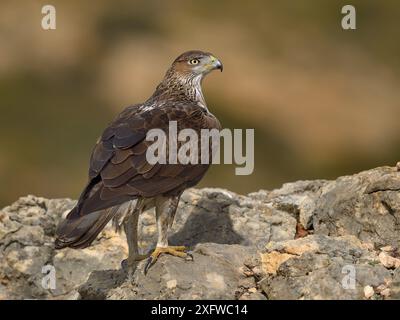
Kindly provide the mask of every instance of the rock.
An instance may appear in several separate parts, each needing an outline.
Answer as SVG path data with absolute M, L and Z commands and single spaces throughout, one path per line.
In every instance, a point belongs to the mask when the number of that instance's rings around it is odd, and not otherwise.
M 364 289 L 364 295 L 366 299 L 370 299 L 374 294 L 375 293 L 373 287 L 372 287 L 368 285 L 369 286 L 365 286 Z
M 304 229 L 309 229 L 312 224 L 312 220 L 315 209 L 316 198 L 318 197 L 318 192 L 322 186 L 328 182 L 324 180 L 317 180 L 315 181 L 300 181 L 292 183 L 286 183 L 280 189 L 274 190 L 267 195 L 264 199 L 271 202 L 273 206 L 284 211 L 290 212 L 292 215 L 296 216 L 298 221 Z M 259 193 L 254 193 L 249 195 L 256 198 Z
M 363 288 L 367 285 L 377 286 L 384 283 L 386 279 L 390 279 L 391 275 L 388 270 L 376 262 L 377 258 L 375 253 L 365 250 L 358 239 L 352 236 L 332 237 L 321 235 L 312 235 L 305 238 L 269 243 L 266 249 L 266 253 L 273 253 L 284 256 L 283 262 L 278 267 L 274 273 L 266 275 L 260 282 L 261 287 L 269 299 L 360 299 L 364 297 Z
M 379 254 L 379 259 L 382 264 L 387 268 L 391 269 L 400 267 L 400 259 L 392 257 L 384 251 Z
M 69 211 L 74 205 L 75 201 L 64 199 L 49 200 L 32 196 L 27 196 L 20 199 L 12 205 L 0 210 L 0 294 L 10 299 L 69 299 L 78 297 L 77 287 L 86 281 L 90 273 L 94 270 L 100 270 L 114 268 L 119 268 L 121 259 L 126 256 L 126 241 L 118 235 L 114 234 L 108 226 L 100 235 L 101 241 L 96 240 L 91 247 L 83 250 L 64 249 L 59 251 L 54 250 L 54 232 L 57 224 L 62 214 Z M 45 268 L 55 268 L 55 290 L 45 287 L 41 284 L 47 273 Z
M 395 270 L 393 274 L 393 278 L 390 284 L 390 295 L 391 299 L 395 299 L 399 300 L 400 298 L 400 268 L 399 268 Z
M 400 299 L 400 245 L 400 173 L 397 168 L 381 167 L 331 181 L 323 180 L 293 182 L 271 191 L 261 190 L 245 196 L 221 189 L 189 189 L 183 194 L 169 239 L 172 245 L 187 245 L 193 252 L 194 262 L 163 254 L 145 277 L 143 270 L 145 261 L 138 263 L 134 276 L 128 279 L 119 264 L 127 255 L 125 236 L 115 233 L 108 224 L 91 247 L 81 250 L 66 249 L 54 250 L 54 231 L 60 220 L 76 203 L 68 199 L 46 199 L 33 196 L 24 197 L 0 211 L 0 299 L 242 299 L 366 299 Z M 139 242 L 141 251 L 148 252 L 154 248 L 156 240 L 155 212 L 150 210 L 142 214 L 139 220 Z
M 380 250 L 386 252 L 390 252 L 394 251 L 394 250 L 392 246 L 383 246 L 385 247 L 381 247 Z
M 356 236 L 366 243 L 372 243 L 377 247 L 387 246 L 391 245 L 397 247 L 400 241 L 399 225 L 400 217 L 400 173 L 396 168 L 388 167 L 381 167 L 353 175 L 341 177 L 334 181 L 319 180 L 313 181 L 300 181 L 283 185 L 282 188 L 270 192 L 263 198 L 275 207 L 293 214 L 302 226 L 316 234 L 322 234 L 336 236 L 351 234 Z M 256 193 L 249 196 L 257 196 Z
M 391 292 L 389 288 L 385 288 L 387 289 L 382 290 L 380 293 L 381 296 L 385 298 L 389 298 L 391 294 Z
M 243 264 L 255 251 L 240 245 L 207 244 L 197 244 L 193 252 L 194 262 L 170 256 L 162 256 L 158 261 L 145 276 L 143 272 L 143 268 L 146 261 L 139 263 L 137 271 L 133 280 L 127 279 L 121 284 L 119 275 L 115 276 L 115 271 L 106 271 L 98 272 L 90 278 L 79 290 L 82 299 L 198 299 L 236 299 L 244 290 L 249 291 L 255 284 L 254 280 L 246 281 L 247 277 L 240 272 L 240 268 Z
M 210 189 L 206 188 L 201 190 L 191 189 L 185 192 L 181 198 L 178 210 L 169 240 L 172 245 L 179 245 L 183 243 L 187 246 L 193 247 L 199 243 L 210 242 L 224 244 L 239 244 L 249 246 L 263 247 L 268 241 L 275 240 L 294 239 L 295 233 L 296 219 L 289 213 L 273 208 L 267 203 L 220 189 Z M 143 214 L 139 222 L 139 231 L 141 235 L 141 246 L 147 250 L 153 249 L 157 241 L 154 209 Z
M 275 274 L 282 263 L 291 258 L 295 255 L 287 253 L 282 253 L 275 251 L 273 251 L 269 253 L 261 254 L 262 268 L 265 273 L 270 274 Z
M 250 293 L 246 293 L 239 297 L 239 300 L 267 300 L 265 296 L 262 293 L 258 292 L 248 292 Z
M 314 232 L 318 234 L 324 234 L 332 236 L 338 236 L 348 234 L 354 235 L 364 242 L 372 242 L 377 247 L 389 245 L 398 246 L 400 239 L 399 227 L 400 215 L 400 174 L 396 169 L 388 167 L 384 167 L 362 172 L 356 175 L 342 177 L 326 184 L 319 190 L 319 196 L 316 202 L 316 208 L 313 217 L 313 222 Z

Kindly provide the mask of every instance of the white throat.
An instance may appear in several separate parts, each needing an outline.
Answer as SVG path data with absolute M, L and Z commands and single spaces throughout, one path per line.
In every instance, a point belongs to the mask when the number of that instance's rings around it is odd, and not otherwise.
M 200 106 L 208 110 L 205 100 L 202 90 L 201 83 L 203 78 L 203 74 L 200 75 L 195 77 L 194 77 L 192 81 L 193 86 L 195 90 L 196 101 L 198 101 L 199 106 Z

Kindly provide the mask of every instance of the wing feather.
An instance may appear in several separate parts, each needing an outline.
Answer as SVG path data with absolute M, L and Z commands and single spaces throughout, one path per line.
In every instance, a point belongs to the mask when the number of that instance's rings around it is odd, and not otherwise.
M 206 110 L 190 102 L 175 102 L 156 108 L 144 108 L 140 106 L 134 106 L 124 110 L 104 132 L 93 150 L 90 162 L 89 179 L 100 179 L 101 187 L 85 199 L 86 205 L 80 205 L 82 209 L 81 215 L 89 213 L 96 209 L 125 202 L 127 198 L 144 197 L 153 197 L 158 195 L 179 194 L 187 187 L 195 184 L 203 177 L 209 166 L 202 164 L 193 165 L 171 164 L 149 164 L 146 159 L 146 153 L 148 148 L 153 142 L 145 140 L 147 131 L 154 128 L 161 129 L 168 133 L 169 121 L 177 121 L 178 130 L 188 128 L 195 129 L 199 134 L 201 129 L 220 129 L 220 125 L 217 119 Z
M 198 183 L 207 171 L 209 165 L 200 164 L 194 165 L 148 163 L 146 159 L 146 151 L 153 142 L 144 140 L 149 129 L 158 128 L 168 132 L 169 121 L 177 121 L 178 130 L 189 128 L 196 130 L 220 128 L 218 120 L 204 109 L 191 102 L 175 102 L 152 108 L 145 108 L 139 105 L 128 107 L 105 129 L 95 146 L 90 159 L 89 182 L 79 198 L 77 206 L 69 213 L 66 220 L 62 222 L 57 231 L 56 248 L 68 247 L 79 248 L 88 246 L 116 213 L 115 206 L 139 197 L 151 198 L 160 195 L 179 195 L 185 189 Z

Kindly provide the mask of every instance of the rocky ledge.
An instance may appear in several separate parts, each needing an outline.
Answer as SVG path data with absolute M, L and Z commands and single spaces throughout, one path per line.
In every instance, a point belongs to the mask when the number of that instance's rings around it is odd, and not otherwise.
M 260 191 L 243 196 L 223 189 L 191 189 L 184 192 L 170 238 L 170 243 L 188 246 L 193 252 L 194 262 L 167 255 L 162 256 L 145 277 L 143 273 L 144 262 L 140 262 L 133 278 L 128 279 L 120 267 L 120 262 L 127 256 L 126 239 L 107 226 L 92 246 L 83 250 L 66 249 L 58 251 L 53 248 L 54 230 L 61 217 L 76 203 L 68 199 L 46 199 L 33 196 L 24 197 L 0 211 L 0 299 L 255 299 L 400 299 L 400 167 L 381 167 L 350 176 L 341 177 L 334 181 L 320 180 L 288 183 L 273 191 Z M 141 248 L 145 253 L 154 247 L 156 232 L 154 212 L 148 211 L 141 216 L 139 227 Z M 53 283 L 48 278 L 54 275 Z

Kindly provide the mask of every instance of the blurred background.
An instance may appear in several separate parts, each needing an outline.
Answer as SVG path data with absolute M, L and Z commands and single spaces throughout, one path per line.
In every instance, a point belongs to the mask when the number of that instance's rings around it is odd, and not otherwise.
M 255 128 L 255 172 L 249 176 L 235 176 L 232 165 L 214 165 L 200 186 L 223 187 L 241 193 L 278 187 L 284 182 L 302 179 L 331 178 L 382 165 L 394 165 L 400 158 L 400 2 L 395 0 L 309 1 L 232 1 L 178 1 L 170 0 L 130 1 L 1 0 L 0 8 L 0 207 L 26 194 L 57 198 L 66 197 L 77 198 L 86 182 L 89 156 L 95 141 L 107 124 L 126 106 L 143 101 L 150 95 L 175 57 L 188 49 L 199 49 L 212 52 L 224 62 L 224 72 L 211 74 L 202 86 L 209 107 L 226 128 Z M 350 3 L 357 8 L 357 31 L 346 31 L 341 28 L 341 6 Z M 55 5 L 57 12 L 57 30 L 44 31 L 41 27 L 41 7 L 46 4 Z

